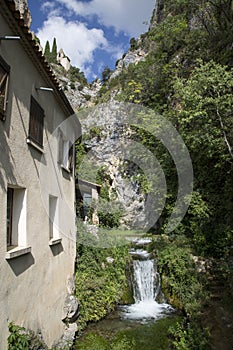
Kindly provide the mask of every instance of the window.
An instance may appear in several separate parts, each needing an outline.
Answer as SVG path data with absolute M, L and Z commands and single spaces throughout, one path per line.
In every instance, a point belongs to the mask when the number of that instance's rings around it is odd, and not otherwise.
M 54 196 L 50 195 L 49 196 L 49 235 L 50 245 L 56 244 L 61 242 L 59 230 L 59 215 L 58 202 L 58 198 Z
M 35 99 L 31 96 L 30 116 L 29 127 L 29 140 L 36 143 L 39 147 L 43 148 L 43 139 L 44 119 L 44 111 Z
M 9 247 L 13 245 L 12 241 L 12 227 L 13 209 L 13 201 L 14 191 L 12 188 L 8 188 L 7 195 L 7 247 Z
M 88 214 L 91 208 L 92 199 L 92 195 L 88 193 L 84 193 L 83 196 L 83 205 L 84 215 L 84 219 L 87 215 L 88 217 Z
M 60 130 L 59 135 L 59 152 L 58 161 L 62 166 L 64 169 L 70 172 L 72 172 L 74 167 L 74 148 L 72 142 L 66 139 L 62 132 Z
M 8 187 L 7 192 L 7 250 L 14 248 L 18 246 L 26 246 L 26 190 L 21 188 L 14 188 Z
M 72 172 L 73 168 L 73 146 L 71 142 L 66 140 L 63 140 L 63 165 L 65 169 L 71 172 Z
M 6 114 L 7 98 L 8 84 L 9 78 L 10 66 L 5 62 L 1 56 L 0 57 L 0 118 L 1 120 L 5 120 Z

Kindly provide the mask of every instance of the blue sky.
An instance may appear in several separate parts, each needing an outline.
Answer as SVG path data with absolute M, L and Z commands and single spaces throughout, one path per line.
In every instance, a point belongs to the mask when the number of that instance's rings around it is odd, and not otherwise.
M 120 58 L 124 52 L 128 51 L 130 38 L 134 37 L 136 38 L 141 34 L 147 31 L 152 12 L 155 5 L 155 0 L 48 0 L 28 0 L 29 7 L 31 12 L 32 18 L 31 30 L 40 38 L 41 44 L 43 48 L 47 39 L 52 46 L 53 38 L 56 37 L 58 49 L 62 48 L 71 60 L 71 64 L 81 69 L 85 74 L 88 80 L 91 81 L 97 77 L 101 77 L 101 73 L 106 66 L 114 69 L 116 60 Z

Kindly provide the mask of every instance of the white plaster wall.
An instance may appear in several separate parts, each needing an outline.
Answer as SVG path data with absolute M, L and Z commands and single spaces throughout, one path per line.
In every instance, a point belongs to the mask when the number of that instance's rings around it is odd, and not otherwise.
M 67 293 L 67 280 L 73 277 L 75 256 L 74 185 L 74 178 L 66 176 L 56 161 L 57 154 L 53 154 L 54 163 L 46 164 L 46 158 L 41 158 L 41 153 L 25 142 L 28 135 L 30 99 L 32 94 L 45 111 L 45 123 L 44 144 L 57 125 L 64 120 L 64 114 L 53 94 L 48 92 L 36 91 L 35 86 L 48 86 L 48 82 L 43 79 L 24 50 L 22 43 L 14 41 L 10 42 L 2 41 L 0 47 L 0 54 L 11 67 L 7 114 L 6 121 L 0 123 L 0 215 L 1 219 L 0 232 L 0 326 L 1 333 L 0 342 L 0 349 L 5 350 L 8 333 L 8 323 L 13 321 L 17 324 L 36 331 L 40 330 L 49 348 L 60 339 L 64 330 L 62 319 L 65 315 L 63 309 L 64 303 Z M 25 241 L 31 248 L 31 253 L 6 261 L 6 212 L 7 196 L 6 192 L 8 184 L 22 187 L 26 189 L 26 201 L 27 213 L 24 219 L 26 223 Z M 61 205 L 59 209 L 61 214 L 59 220 L 62 221 L 61 244 L 53 247 L 49 246 L 49 220 L 48 216 L 49 200 L 49 195 L 44 195 L 45 201 L 41 195 L 40 176 L 41 168 L 49 167 L 47 180 L 53 192 L 54 177 L 49 175 L 55 172 L 70 209 L 68 215 L 65 207 Z M 9 35 L 12 33 L 3 19 L 0 15 L 0 33 Z M 46 148 L 46 156 L 50 148 Z M 56 197 L 57 193 L 50 193 Z

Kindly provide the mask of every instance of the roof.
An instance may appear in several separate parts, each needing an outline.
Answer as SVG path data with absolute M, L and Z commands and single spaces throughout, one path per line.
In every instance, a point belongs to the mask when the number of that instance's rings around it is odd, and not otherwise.
M 35 40 L 34 34 L 27 25 L 22 17 L 16 7 L 14 0 L 0 0 L 0 12 L 7 22 L 13 34 L 21 37 L 20 41 L 25 50 L 49 86 L 53 88 L 55 95 L 59 101 L 66 115 L 73 115 L 74 111 L 60 85 L 53 71 L 42 53 L 40 45 Z
M 82 185 L 86 185 L 90 187 L 94 187 L 95 189 L 95 187 L 99 188 L 103 187 L 99 184 L 93 183 L 89 181 L 82 179 L 79 178 L 76 180 L 76 184 L 80 185 L 84 184 Z

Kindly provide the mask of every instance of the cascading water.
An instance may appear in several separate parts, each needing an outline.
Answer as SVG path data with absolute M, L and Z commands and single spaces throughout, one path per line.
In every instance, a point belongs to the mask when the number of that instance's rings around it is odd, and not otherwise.
M 151 301 L 155 299 L 154 291 L 155 289 L 155 282 L 154 265 L 154 261 L 152 260 L 134 260 L 133 262 L 134 274 L 134 298 L 136 303 L 142 301 Z
M 172 310 L 171 306 L 164 302 L 159 304 L 156 300 L 161 291 L 160 288 L 160 279 L 156 269 L 156 262 L 154 259 L 150 259 L 148 252 L 144 250 L 138 249 L 131 252 L 136 258 L 133 262 L 133 274 L 134 280 L 133 284 L 134 296 L 135 303 L 131 305 L 123 306 L 123 317 L 130 319 L 157 319 L 165 316 L 168 312 Z

